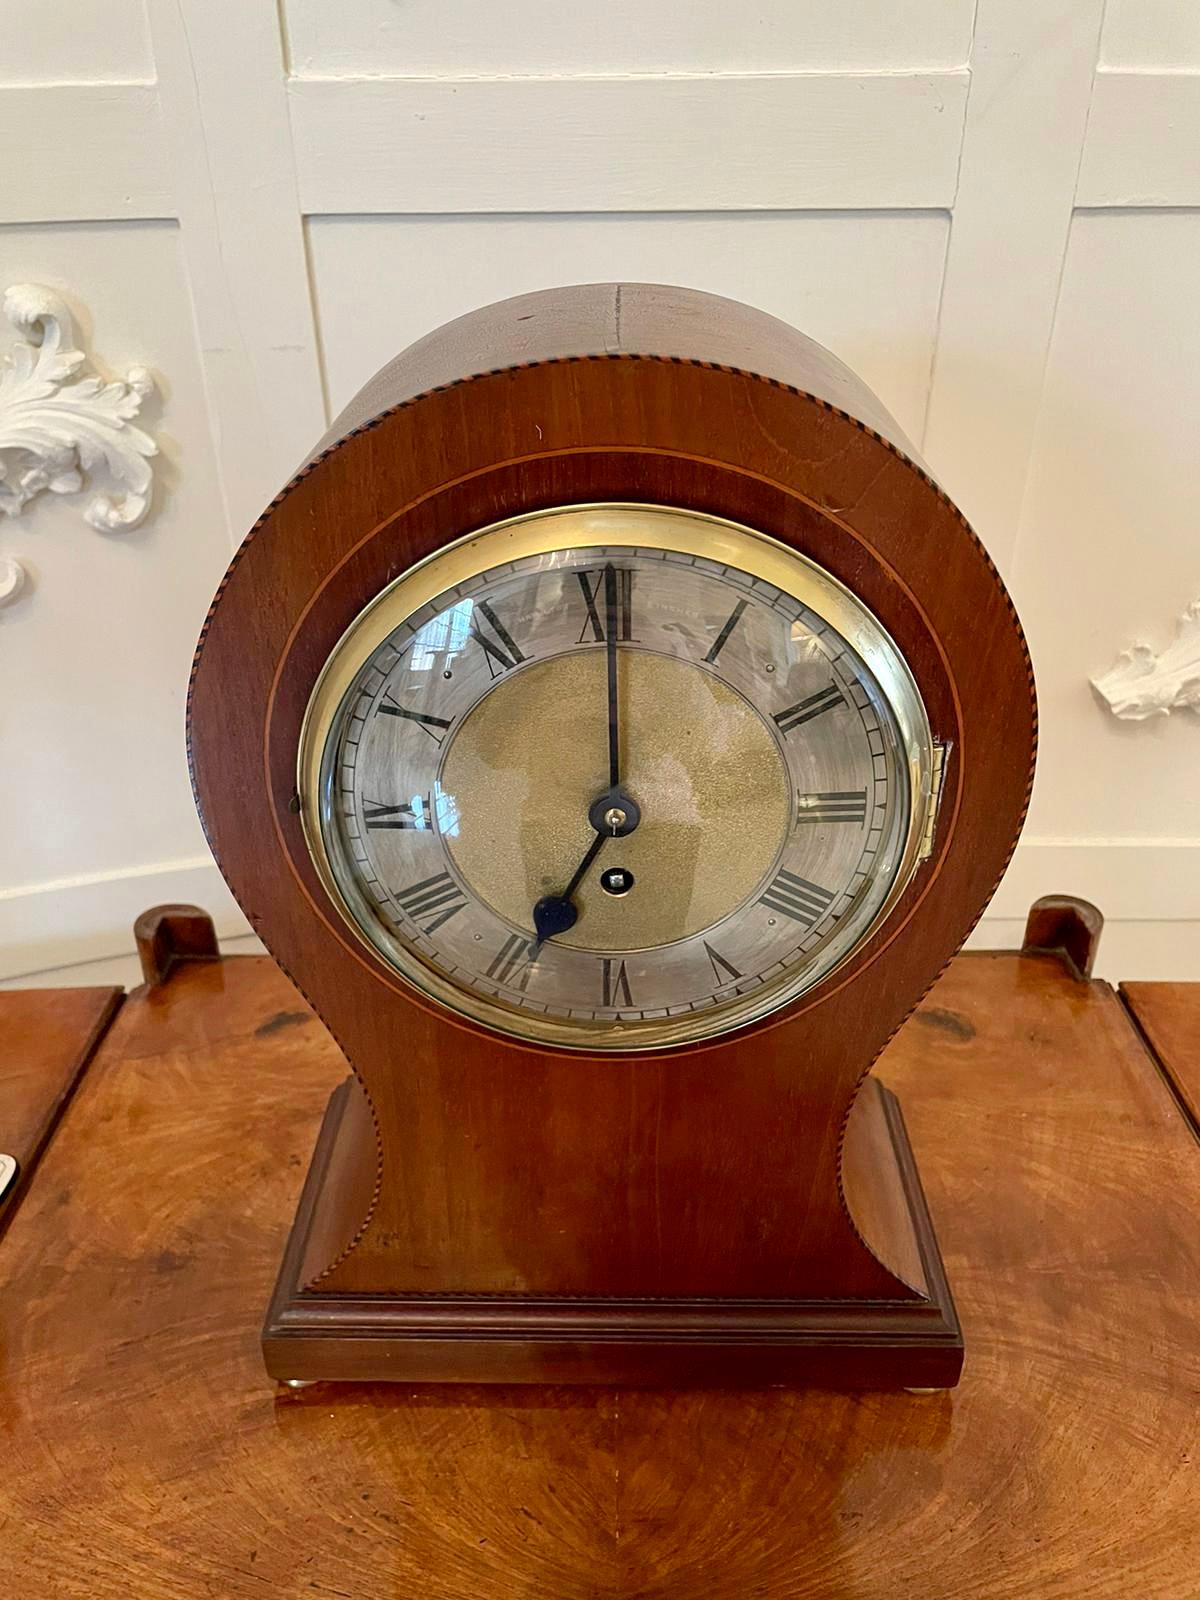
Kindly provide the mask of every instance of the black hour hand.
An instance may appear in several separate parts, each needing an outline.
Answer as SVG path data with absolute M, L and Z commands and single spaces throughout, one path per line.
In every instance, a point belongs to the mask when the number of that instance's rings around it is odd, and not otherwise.
M 605 835 L 598 832 L 564 892 L 560 895 L 545 896 L 532 908 L 538 947 L 547 939 L 568 930 L 578 920 L 578 911 L 573 902 L 573 897 L 581 881 L 605 842 Z
M 538 945 L 555 936 L 569 930 L 578 920 L 578 912 L 572 901 L 562 896 L 546 896 L 533 907 L 534 926 Z

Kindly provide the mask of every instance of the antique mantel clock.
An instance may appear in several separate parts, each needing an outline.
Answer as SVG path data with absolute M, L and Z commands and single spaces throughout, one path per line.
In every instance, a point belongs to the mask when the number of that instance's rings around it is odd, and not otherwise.
M 586 285 L 521 297 L 461 318 L 409 349 L 370 383 L 244 543 L 213 605 L 194 668 L 189 734 L 198 802 L 215 854 L 252 923 L 343 1048 L 354 1071 L 328 1108 L 263 1335 L 274 1377 L 948 1386 L 961 1369 L 962 1340 L 897 1105 L 868 1068 L 980 915 L 1014 846 L 1030 785 L 1036 714 L 1029 661 L 1012 605 L 983 549 L 870 392 L 826 352 L 776 320 L 721 298 L 654 285 Z

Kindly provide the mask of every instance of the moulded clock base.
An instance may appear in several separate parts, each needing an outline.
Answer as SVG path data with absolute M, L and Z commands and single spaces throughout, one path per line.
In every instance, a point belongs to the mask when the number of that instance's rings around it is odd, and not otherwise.
M 332 1204 L 331 1157 L 351 1094 L 352 1079 L 336 1089 L 329 1103 L 263 1331 L 264 1358 L 271 1378 L 290 1383 L 320 1380 L 497 1383 L 587 1383 L 656 1386 L 814 1386 L 843 1388 L 930 1389 L 954 1386 L 964 1358 L 961 1332 L 898 1103 L 888 1090 L 871 1078 L 861 1093 L 878 1097 L 893 1173 L 908 1210 L 929 1295 L 894 1301 L 821 1300 L 542 1298 L 508 1296 L 360 1295 L 304 1291 L 300 1269 L 323 1206 Z

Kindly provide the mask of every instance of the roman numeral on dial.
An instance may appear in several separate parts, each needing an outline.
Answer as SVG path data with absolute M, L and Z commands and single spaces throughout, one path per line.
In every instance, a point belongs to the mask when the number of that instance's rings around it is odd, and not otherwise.
M 783 914 L 809 928 L 815 925 L 826 913 L 834 898 L 832 893 L 784 869 L 776 875 L 759 902 L 772 910 Z
M 518 934 L 514 934 L 505 941 L 486 970 L 486 976 L 503 985 L 518 988 L 522 993 L 526 992 L 533 969 L 538 946 L 535 942 L 527 940 Z
M 607 642 L 606 620 L 607 616 L 606 568 L 597 572 L 579 571 L 575 574 L 580 586 L 587 613 L 578 642 L 583 643 L 590 632 L 593 642 Z M 632 640 L 632 589 L 633 573 L 631 569 L 615 568 L 616 604 L 616 636 L 618 640 Z
M 748 600 L 742 599 L 737 602 L 732 613 L 724 624 L 710 649 L 703 659 L 707 663 L 711 664 L 715 663 L 729 638 L 737 626 L 748 604 Z
M 378 713 L 409 720 L 419 725 L 433 740 L 440 747 L 444 741 L 446 731 L 451 727 L 451 720 L 401 706 L 392 696 L 389 690 L 378 706 Z
M 865 821 L 867 797 L 865 789 L 856 791 L 838 791 L 798 794 L 796 825 L 822 823 L 846 823 L 861 824 Z
M 431 936 L 443 925 L 467 905 L 467 900 L 449 873 L 444 872 L 416 883 L 397 894 L 396 899 L 407 915 L 427 936 Z
M 409 804 L 391 806 L 363 800 L 363 819 L 368 831 L 410 829 L 433 831 L 433 816 L 429 797 L 417 796 Z
M 484 649 L 490 676 L 494 679 L 527 659 L 488 602 L 476 601 L 468 634 Z M 481 626 L 478 617 L 483 617 L 487 627 Z
M 702 942 L 712 968 L 714 979 L 718 986 L 741 978 L 742 973 L 710 945 L 706 941 Z
M 784 710 L 773 715 L 773 719 L 784 734 L 845 702 L 841 692 L 832 682 L 829 687 Z
M 625 961 L 615 962 L 606 956 L 602 961 L 602 1006 L 607 1007 L 632 1006 L 633 1003 Z

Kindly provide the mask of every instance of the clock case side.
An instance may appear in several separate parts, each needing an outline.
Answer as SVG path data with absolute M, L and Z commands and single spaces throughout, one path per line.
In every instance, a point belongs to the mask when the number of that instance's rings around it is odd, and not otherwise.
M 492 309 L 503 326 L 573 325 L 584 299 L 599 312 L 586 352 L 619 322 L 625 330 L 665 302 L 669 313 L 644 354 L 567 354 L 440 385 L 331 445 L 272 508 L 235 564 L 210 618 L 193 688 L 192 744 L 198 795 L 216 855 L 272 951 L 313 1001 L 356 1067 L 361 1087 L 346 1090 L 360 1133 L 297 1233 L 272 1314 L 267 1356 L 278 1376 L 290 1360 L 362 1377 L 359 1310 L 370 1301 L 373 1361 L 390 1376 L 419 1377 L 437 1305 L 462 1305 L 447 1336 L 458 1376 L 514 1375 L 498 1352 L 537 1334 L 545 1304 L 597 1307 L 590 1351 L 641 1340 L 647 1381 L 670 1381 L 627 1308 L 660 1306 L 686 1344 L 702 1306 L 714 1359 L 728 1377 L 761 1370 L 762 1341 L 730 1336 L 737 1309 L 768 1309 L 792 1379 L 809 1371 L 814 1350 L 843 1350 L 844 1381 L 926 1382 L 933 1363 L 952 1382 L 962 1347 L 937 1261 L 921 1261 L 919 1184 L 873 1085 L 856 1094 L 875 1056 L 979 916 L 1013 846 L 1028 795 L 1034 734 L 1032 680 L 1020 630 L 994 570 L 956 511 L 890 437 L 775 377 L 673 353 L 729 347 L 739 320 L 748 327 L 745 360 L 782 348 L 791 370 L 816 346 L 758 313 L 686 292 L 610 287 L 560 292 L 566 303 L 528 313 L 529 300 Z M 381 579 L 468 529 L 529 509 L 612 498 L 648 500 L 733 517 L 803 549 L 863 595 L 911 655 L 956 750 L 934 856 L 868 953 L 778 1018 L 705 1048 L 617 1065 L 598 1106 L 577 1058 L 517 1047 L 429 1012 L 338 934 L 296 851 L 288 742 L 305 694 L 337 634 Z M 478 1141 L 481 1109 L 499 1113 L 486 1133 L 505 1159 L 479 1164 L 440 1109 L 452 1104 Z M 625 1135 L 629 1206 L 615 1206 L 589 1141 L 611 1157 Z M 423 373 L 454 364 L 436 338 L 416 348 Z M 645 1199 L 650 1183 L 684 1205 L 665 1219 Z M 868 1249 L 861 1228 L 893 1227 L 896 1248 Z M 566 1228 L 578 1231 L 571 1261 L 549 1246 Z M 946 855 L 960 819 L 976 847 Z M 733 1130 L 724 1153 L 697 1119 Z M 856 1345 L 836 1318 L 848 1306 L 859 1320 Z M 530 1106 L 548 1117 L 557 1142 L 529 1120 Z M 336 1164 L 337 1142 L 327 1121 L 324 1156 Z M 403 371 L 392 370 L 389 393 L 404 391 Z M 804 1075 L 830 1090 L 806 1097 Z M 625 1353 L 610 1368 L 632 1382 Z M 981 684 L 981 649 L 996 678 Z M 580 1370 L 602 1377 L 599 1356 Z

